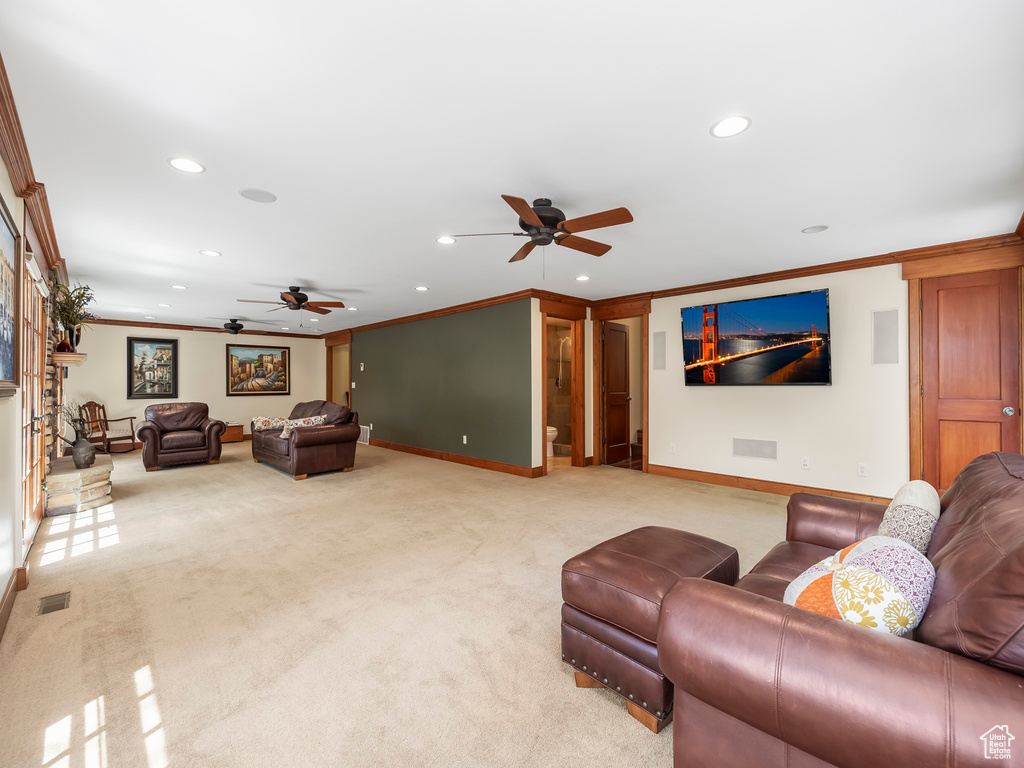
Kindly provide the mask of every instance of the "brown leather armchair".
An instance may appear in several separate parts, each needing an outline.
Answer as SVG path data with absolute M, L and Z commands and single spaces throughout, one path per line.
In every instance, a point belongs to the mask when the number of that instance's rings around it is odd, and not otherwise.
M 799 493 L 790 498 L 787 540 L 779 544 L 733 587 L 700 579 L 681 579 L 663 600 L 657 642 L 662 670 L 674 684 L 674 768 L 706 768 L 742 766 L 809 768 L 924 768 L 992 765 L 987 739 L 1014 735 L 1019 742 L 1002 765 L 1024 765 L 1024 570 L 1024 455 L 992 452 L 969 463 L 942 498 L 942 512 L 927 553 L 936 570 L 935 589 L 914 639 L 900 638 L 805 611 L 780 602 L 787 584 L 805 569 L 840 548 L 876 533 L 885 506 Z
M 136 434 L 142 445 L 143 464 L 148 472 L 164 466 L 203 462 L 213 464 L 218 464 L 221 452 L 221 437 L 227 427 L 223 421 L 208 418 L 208 404 L 193 402 L 189 403 L 167 403 L 148 406 L 145 410 L 145 421 L 139 425 Z
M 296 404 L 289 416 L 290 420 L 319 415 L 327 416 L 324 425 L 293 428 L 288 438 L 281 438 L 281 430 L 254 431 L 251 424 L 253 460 L 259 463 L 268 463 L 292 475 L 295 480 L 305 479 L 309 474 L 340 470 L 349 472 L 354 465 L 356 443 L 360 434 L 358 415 L 347 407 L 329 401 L 315 400 Z

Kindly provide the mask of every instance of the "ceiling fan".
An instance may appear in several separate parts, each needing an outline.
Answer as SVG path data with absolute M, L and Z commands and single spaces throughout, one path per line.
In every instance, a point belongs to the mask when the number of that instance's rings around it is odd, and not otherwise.
M 280 305 L 267 312 L 275 311 L 285 307 L 292 310 L 299 310 L 304 309 L 319 314 L 329 314 L 332 308 L 344 308 L 345 304 L 340 301 L 309 301 L 308 295 L 302 292 L 300 286 L 290 286 L 288 291 L 280 292 L 281 302 L 238 299 L 239 302 L 248 303 L 275 304 Z
M 245 330 L 245 326 L 236 318 L 232 318 L 222 326 L 223 330 L 205 327 L 194 327 L 193 330 L 219 333 L 226 332 L 232 335 L 236 335 Z M 248 323 L 270 324 L 263 321 L 254 321 L 243 318 Z M 248 333 L 267 333 L 264 331 L 255 331 L 249 330 Z M 209 318 L 212 319 L 224 319 L 222 318 Z
M 530 241 L 520 248 L 509 261 L 514 262 L 524 259 L 538 246 L 545 246 L 553 243 L 599 257 L 608 252 L 612 246 L 577 236 L 579 232 L 633 222 L 632 214 L 624 207 L 566 220 L 565 214 L 559 209 L 552 206 L 552 200 L 545 198 L 535 199 L 531 207 L 523 198 L 503 194 L 502 198 L 519 216 L 519 225 L 523 232 L 463 234 L 450 236 L 454 238 L 474 236 L 507 235 L 529 237 Z

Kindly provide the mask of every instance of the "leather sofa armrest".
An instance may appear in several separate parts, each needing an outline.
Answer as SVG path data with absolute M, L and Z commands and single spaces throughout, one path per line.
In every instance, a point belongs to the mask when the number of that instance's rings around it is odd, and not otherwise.
M 206 418 L 200 426 L 200 430 L 204 433 L 208 445 L 219 440 L 226 430 L 226 425 L 223 421 L 214 419 Z
M 339 425 L 325 425 L 293 428 L 289 440 L 290 448 L 296 448 L 345 442 L 355 442 L 359 436 L 359 428 L 357 424 L 346 423 Z
M 140 442 L 146 442 L 146 440 L 154 440 L 158 441 L 161 431 L 155 423 L 147 421 L 143 421 L 138 426 L 135 433 Z
M 351 423 L 352 424 L 358 424 L 358 413 L 354 411 L 350 411 L 349 417 L 345 423 L 347 424 Z
M 886 505 L 807 493 L 795 493 L 789 498 L 786 541 L 808 543 L 837 550 L 876 534 L 886 509 Z
M 663 601 L 658 636 L 659 664 L 678 688 L 725 713 L 839 768 L 974 766 L 983 764 L 982 736 L 998 724 L 1024 731 L 1024 683 L 1021 677 L 939 649 L 805 611 L 762 596 L 701 579 L 685 578 L 676 583 Z

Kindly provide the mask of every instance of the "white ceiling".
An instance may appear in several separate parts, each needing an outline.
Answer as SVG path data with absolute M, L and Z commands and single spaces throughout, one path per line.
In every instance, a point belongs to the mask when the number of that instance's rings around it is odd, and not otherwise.
M 595 299 L 853 258 L 1014 231 L 1024 207 L 1024 5 L 1020 0 L 794 0 L 714 2 L 522 2 L 505 6 L 469 0 L 351 2 L 180 0 L 172 4 L 116 0 L 0 0 L 0 44 L 37 177 L 46 187 L 59 244 L 71 277 L 94 287 L 100 317 L 215 326 L 210 317 L 263 319 L 297 330 L 296 314 L 236 303 L 237 298 L 274 300 L 289 285 L 305 286 L 313 299 L 341 298 L 359 311 L 335 311 L 317 325 L 326 332 L 534 287 Z M 507 264 L 522 238 L 473 238 L 445 247 L 434 240 L 445 233 L 512 231 L 516 220 L 501 194 L 551 198 L 570 218 L 625 205 L 636 221 L 584 235 L 614 246 L 600 259 L 561 247 L 538 249 L 524 262 Z M 733 140 L 712 139 L 709 126 L 732 113 L 750 115 L 753 127 Z M 165 161 L 174 155 L 194 158 L 209 169 L 199 176 L 174 171 Z M 252 203 L 237 194 L 249 186 L 276 193 L 274 204 Z M 828 232 L 804 236 L 802 227 L 829 224 Z M 201 248 L 223 252 L 218 259 L 199 255 Z

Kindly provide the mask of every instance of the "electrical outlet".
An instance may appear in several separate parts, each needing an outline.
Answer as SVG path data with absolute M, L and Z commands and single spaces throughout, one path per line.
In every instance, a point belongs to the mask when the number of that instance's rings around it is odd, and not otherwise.
M 810 470 L 810 462 L 809 457 L 801 457 L 801 469 L 806 470 Z
M 352 389 L 356 388 L 356 382 L 354 381 L 352 382 L 351 383 L 351 387 Z
M 468 436 L 464 435 L 462 437 L 462 442 L 465 446 L 467 443 L 467 437 Z
M 868 473 L 868 469 L 866 463 L 857 463 L 857 475 L 860 477 L 867 477 Z
M 669 446 L 669 453 L 671 454 L 675 454 L 676 452 L 676 446 L 674 443 L 670 443 Z

